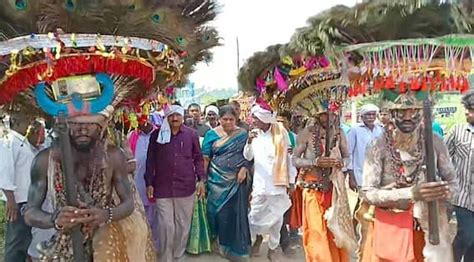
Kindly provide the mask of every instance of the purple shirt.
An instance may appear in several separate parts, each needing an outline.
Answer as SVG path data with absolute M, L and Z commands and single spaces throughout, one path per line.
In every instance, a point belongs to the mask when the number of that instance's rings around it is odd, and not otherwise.
M 170 143 L 166 144 L 158 144 L 157 140 L 159 129 L 155 130 L 151 135 L 148 150 L 145 177 L 146 186 L 154 186 L 154 198 L 168 198 L 187 197 L 191 195 L 195 192 L 197 180 L 202 181 L 206 181 L 206 175 L 204 171 L 203 158 L 200 147 L 199 138 L 196 132 L 190 128 L 182 125 L 180 131 L 175 135 L 172 134 Z

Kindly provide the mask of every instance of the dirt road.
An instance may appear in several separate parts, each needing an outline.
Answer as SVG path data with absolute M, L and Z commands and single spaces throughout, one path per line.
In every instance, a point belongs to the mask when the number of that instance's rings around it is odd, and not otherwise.
M 188 262 L 224 262 L 229 261 L 217 255 L 213 254 L 202 254 L 204 255 L 192 256 L 188 255 L 185 261 Z M 295 255 L 291 257 L 286 257 L 285 255 L 283 262 L 303 262 L 305 261 L 304 257 L 304 253 L 302 248 L 298 248 Z M 266 256 L 267 254 L 267 244 L 265 241 L 262 245 L 260 253 L 261 254 L 257 257 L 252 257 L 251 260 L 253 262 L 267 262 L 269 261 Z

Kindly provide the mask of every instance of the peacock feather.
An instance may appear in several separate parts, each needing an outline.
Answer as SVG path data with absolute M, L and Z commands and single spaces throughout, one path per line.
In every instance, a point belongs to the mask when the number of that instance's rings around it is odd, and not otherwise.
M 261 75 L 264 70 L 279 62 L 281 58 L 281 53 L 286 51 L 286 45 L 277 44 L 267 47 L 266 50 L 254 53 L 245 63 L 240 69 L 238 75 L 239 89 L 246 92 L 256 92 L 255 87 L 255 82 L 257 78 Z
M 4 40 L 23 35 L 36 31 L 36 22 L 38 15 L 39 5 L 39 1 L 23 0 L 0 0 L 0 40 Z
M 286 52 L 308 56 L 333 55 L 334 48 L 349 45 L 379 41 L 416 38 L 431 38 L 456 33 L 466 33 L 471 32 L 474 19 L 472 15 L 472 1 L 458 1 L 454 3 L 445 3 L 448 1 L 416 0 L 367 0 L 351 8 L 340 5 L 327 10 L 308 19 L 306 27 L 297 29 L 290 41 L 285 47 Z M 248 59 L 244 66 L 242 67 L 238 76 L 241 90 L 255 90 L 256 79 L 270 66 L 283 58 L 271 47 L 264 52 L 258 52 Z M 286 100 L 291 100 L 295 97 L 309 91 L 300 91 L 295 89 L 305 90 L 304 85 L 314 83 L 312 77 L 320 77 L 313 72 L 309 73 L 291 83 Z M 262 94 L 267 101 L 277 99 L 270 89 L 269 92 Z M 361 59 L 356 53 L 353 58 Z M 308 103 L 307 108 L 312 108 Z
M 211 49 L 219 44 L 219 37 L 217 31 L 207 23 L 215 19 L 219 8 L 215 1 L 211 0 L 55 0 L 0 0 L 0 41 L 23 36 L 35 38 L 37 34 L 55 33 L 50 37 L 60 39 L 63 34 L 83 34 L 134 37 L 152 40 L 165 44 L 159 52 L 117 47 L 98 45 L 89 49 L 91 54 L 97 53 L 99 49 L 100 55 L 109 56 L 118 50 L 148 63 L 157 71 L 153 77 L 155 90 L 148 90 L 137 78 L 121 75 L 111 75 L 115 85 L 115 98 L 132 100 L 133 104 L 157 92 L 157 89 L 176 84 L 181 85 L 186 81 L 186 74 L 193 72 L 195 64 L 202 61 L 209 62 L 212 58 Z M 20 50 L 20 53 L 0 56 L 0 85 L 14 65 L 18 69 L 26 65 L 45 61 L 45 56 L 50 55 L 47 59 L 48 65 L 55 65 L 54 57 L 60 47 L 63 54 L 70 54 L 87 51 L 83 49 L 60 46 L 58 41 L 58 47 L 42 50 Z M 9 89 L 9 95 L 14 92 L 16 96 L 12 102 L 18 105 L 31 99 L 34 95 L 31 87 L 17 91 Z M 168 53 L 173 54 L 173 58 L 167 59 L 162 57 Z M 3 89 L 0 93 L 0 100 L 5 101 L 7 96 L 2 96 Z M 176 65 L 175 53 L 180 59 L 180 64 Z M 175 68 L 180 68 L 178 73 Z
M 313 54 L 318 50 L 325 50 L 330 49 L 334 46 L 340 46 L 378 41 L 417 38 L 428 38 L 457 33 L 469 33 L 472 29 L 472 3 L 444 3 L 447 1 L 409 0 L 392 1 L 388 0 L 369 0 L 350 8 L 339 6 L 308 19 L 308 26 L 297 31 L 293 36 L 289 44 L 294 51 Z

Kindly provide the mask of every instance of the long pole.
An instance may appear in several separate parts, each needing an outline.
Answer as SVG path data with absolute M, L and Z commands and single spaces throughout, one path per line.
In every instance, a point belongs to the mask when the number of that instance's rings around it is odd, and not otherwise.
M 236 46 L 237 62 L 237 74 L 239 73 L 240 67 L 240 49 L 238 35 L 236 38 Z
M 69 134 L 69 131 L 64 114 L 60 114 L 56 127 L 59 136 L 59 140 L 61 155 L 61 164 L 64 174 L 65 185 L 66 193 L 66 199 L 67 205 L 78 207 L 79 205 L 77 198 L 76 182 L 73 163 L 72 160 L 72 152 Z M 71 236 L 73 248 L 73 262 L 82 262 L 86 261 L 84 254 L 84 237 L 81 231 L 81 226 L 77 225 L 71 229 Z
M 436 178 L 435 155 L 433 142 L 432 119 L 432 105 L 431 101 L 428 97 L 423 103 L 424 123 L 425 154 L 426 158 L 425 160 L 426 170 L 426 182 L 435 182 Z M 440 242 L 439 235 L 438 212 L 438 205 L 437 201 L 428 202 L 428 216 L 429 240 L 430 244 L 434 245 L 438 245 Z

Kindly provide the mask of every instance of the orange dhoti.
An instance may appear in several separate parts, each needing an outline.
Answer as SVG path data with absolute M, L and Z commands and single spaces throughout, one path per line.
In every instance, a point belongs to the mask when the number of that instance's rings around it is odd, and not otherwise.
M 331 205 L 332 195 L 331 193 L 323 193 L 319 191 L 311 189 L 304 189 L 303 194 L 303 241 L 307 262 L 345 262 L 349 261 L 349 256 L 345 250 L 336 246 L 333 235 L 328 228 L 324 215 L 326 211 Z
M 291 199 L 292 205 L 290 209 L 290 213 L 289 224 L 290 230 L 296 230 L 302 227 L 302 223 L 303 219 L 302 217 L 303 199 L 303 193 L 301 188 L 297 187 L 292 193 L 291 195 Z
M 391 226 L 383 225 L 378 227 L 374 224 L 378 222 L 371 222 L 368 224 L 367 235 L 365 238 L 364 246 L 359 248 L 362 250 L 360 262 L 424 262 L 423 249 L 425 244 L 423 231 L 414 229 L 413 224 L 413 217 L 408 217 L 410 221 L 404 222 L 405 218 L 398 219 L 394 217 L 396 223 Z M 380 254 L 383 254 L 387 257 L 392 257 L 392 259 L 382 258 Z M 408 231 L 406 226 L 400 224 L 411 225 Z M 399 232 L 393 231 L 399 226 Z M 377 213 L 384 212 L 388 213 L 388 211 L 380 211 Z M 376 230 L 380 230 L 381 232 L 376 232 Z M 389 232 L 382 232 L 388 230 Z M 376 238 L 380 235 L 379 239 Z M 409 250 L 409 252 L 404 251 Z

